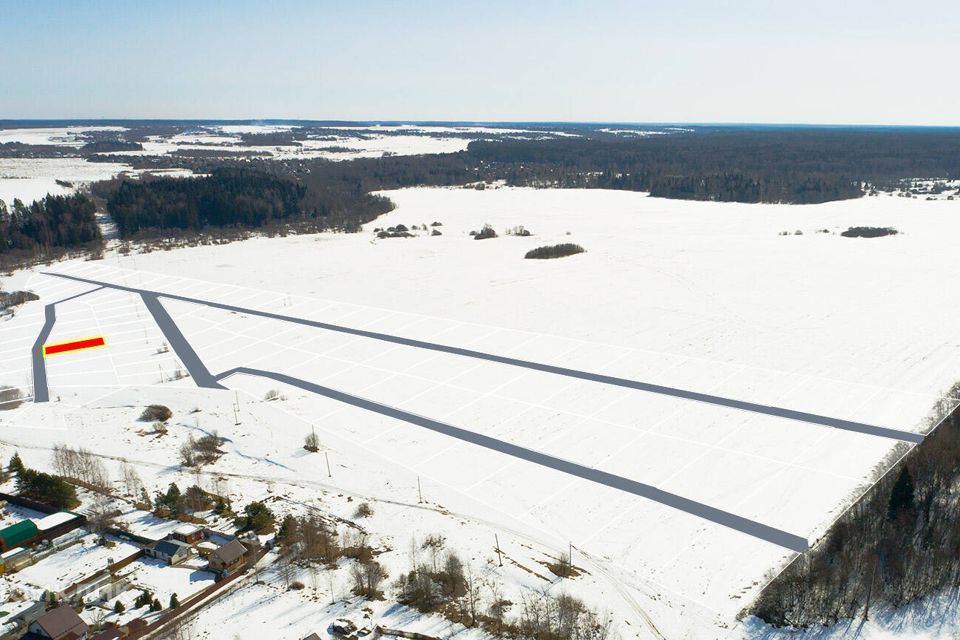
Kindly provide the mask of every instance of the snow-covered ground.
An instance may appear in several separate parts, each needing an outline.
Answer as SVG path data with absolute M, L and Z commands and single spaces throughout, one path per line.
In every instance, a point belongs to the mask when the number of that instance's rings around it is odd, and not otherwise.
M 119 132 L 126 131 L 127 127 L 113 126 L 73 126 L 70 127 L 0 129 L 0 144 L 9 143 L 19 143 L 31 145 L 51 145 L 81 147 L 86 141 L 82 134 L 107 131 Z
M 118 163 L 92 163 L 80 158 L 36 159 L 12 159 L 0 158 L 0 198 L 9 206 L 17 198 L 28 204 L 34 200 L 42 198 L 49 193 L 55 195 L 65 195 L 88 183 L 113 178 L 123 172 L 132 170 L 130 166 Z M 72 187 L 58 184 L 57 180 L 71 183 Z
M 31 347 L 43 321 L 43 304 L 93 288 L 37 273 L 48 270 L 518 357 L 917 432 L 938 395 L 960 378 L 960 342 L 941 310 L 960 306 L 954 237 L 960 230 L 957 202 L 880 197 L 805 207 L 679 202 L 626 192 L 505 189 L 412 189 L 386 193 L 400 206 L 356 235 L 320 234 L 65 263 L 13 275 L 4 288 L 32 288 L 42 297 L 0 324 L 1 383 L 28 389 Z M 153 489 L 189 479 L 178 467 L 176 451 L 190 433 L 214 428 L 229 439 L 226 455 L 212 467 L 240 502 L 273 495 L 294 510 L 310 505 L 350 518 L 357 499 L 370 499 L 376 514 L 363 524 L 394 550 L 381 556 L 393 577 L 409 569 L 409 537 L 442 530 L 456 549 L 515 590 L 548 584 L 609 608 L 625 637 L 706 638 L 753 633 L 732 619 L 790 552 L 649 501 L 579 480 L 247 375 L 225 380 L 231 391 L 197 390 L 189 378 L 166 383 L 178 362 L 135 295 L 107 288 L 60 305 L 51 341 L 105 334 L 108 348 L 48 359 L 51 396 L 60 402 L 25 406 L 0 416 L 1 457 L 17 446 L 28 463 L 42 466 L 53 443 L 68 441 L 136 464 Z M 163 304 L 213 373 L 246 365 L 283 372 L 646 483 L 812 539 L 854 498 L 895 443 L 891 440 L 527 371 L 312 329 L 166 299 Z M 168 436 L 146 435 L 135 417 L 146 402 L 165 403 L 176 411 Z M 588 575 L 569 581 L 553 580 L 542 564 L 570 544 Z M 435 222 L 444 235 L 375 241 L 373 228 Z M 526 250 L 560 242 L 579 242 L 588 252 L 559 260 L 523 260 Z M 872 239 L 843 238 L 838 233 L 850 226 L 894 226 L 900 235 Z M 311 427 L 316 428 L 334 468 L 300 448 Z M 516 566 L 492 567 L 494 533 Z M 502 236 L 477 242 L 467 233 L 491 223 Z M 251 592 L 237 591 L 232 604 L 209 619 L 239 610 Z M 263 594 L 292 609 L 300 595 Z M 530 228 L 531 237 L 505 236 L 506 227 Z M 270 388 L 281 388 L 286 400 L 264 401 Z M 418 504 L 418 477 L 428 505 Z M 240 425 L 231 409 L 241 399 Z

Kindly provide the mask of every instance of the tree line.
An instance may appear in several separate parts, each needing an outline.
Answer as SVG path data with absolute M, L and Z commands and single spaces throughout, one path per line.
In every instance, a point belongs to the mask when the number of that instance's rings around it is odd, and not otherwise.
M 861 498 L 825 535 L 811 550 L 797 558 L 765 587 L 748 611 L 772 625 L 804 627 L 827 624 L 860 616 L 866 617 L 877 608 L 900 607 L 927 596 L 960 586 L 960 498 L 955 489 L 960 478 L 960 412 L 949 398 L 960 393 L 959 383 L 934 410 L 931 425 L 940 424 Z
M 42 258 L 54 258 L 72 249 L 99 248 L 103 241 L 96 219 L 96 207 L 90 199 L 81 194 L 58 196 L 48 195 L 28 205 L 16 198 L 10 208 L 0 199 L 0 263 L 5 264 Z
M 162 234 L 165 229 L 198 231 L 206 227 L 236 225 L 259 227 L 271 222 L 293 217 L 299 214 L 305 189 L 295 184 L 261 172 L 230 168 L 218 168 L 209 177 L 187 178 L 163 178 L 151 180 L 123 180 L 107 201 L 107 208 L 114 220 L 122 237 L 127 238 L 152 229 Z
M 698 127 L 693 132 L 638 138 L 609 138 L 575 137 L 531 141 L 519 140 L 477 141 L 470 143 L 467 153 L 479 163 L 498 166 L 500 177 L 516 185 L 619 189 L 649 191 L 654 196 L 684 199 L 749 202 L 816 203 L 862 196 L 865 185 L 894 189 L 904 178 L 923 176 L 960 179 L 960 129 L 881 128 Z

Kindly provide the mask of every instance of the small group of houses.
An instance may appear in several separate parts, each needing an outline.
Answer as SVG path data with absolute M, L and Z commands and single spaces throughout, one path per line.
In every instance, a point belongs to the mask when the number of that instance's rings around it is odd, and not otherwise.
M 243 567 L 246 562 L 259 548 L 259 540 L 254 536 L 234 537 L 218 532 L 201 528 L 191 524 L 182 524 L 162 540 L 146 542 L 143 546 L 145 555 L 161 560 L 172 566 L 178 565 L 195 555 L 199 555 L 207 560 L 208 570 L 220 577 L 226 576 Z
M 109 559 L 107 565 L 56 592 L 50 590 L 50 595 L 62 601 L 117 602 L 134 589 L 128 576 L 120 575 L 117 571 L 143 557 L 155 558 L 172 567 L 185 563 L 192 568 L 206 567 L 219 580 L 243 569 L 251 558 L 256 557 L 260 547 L 259 539 L 253 534 L 235 536 L 190 524 L 180 524 L 160 541 L 117 530 L 109 532 L 126 545 L 128 555 L 116 561 Z M 0 614 L 0 639 L 49 640 L 116 640 L 134 632 L 134 627 L 147 625 L 146 619 L 137 618 L 95 633 L 69 604 L 46 610 L 47 599 L 38 601 L 6 604 Z M 45 516 L 25 518 L 0 529 L 0 574 L 13 573 L 61 552 L 81 541 L 66 535 L 84 526 L 87 520 L 84 516 L 68 511 L 57 511 Z M 0 509 L 8 502 L 31 509 L 27 514 L 36 513 L 41 505 L 37 503 L 21 504 L 19 497 L 0 494 Z M 104 537 L 100 543 L 110 546 L 117 544 Z M 21 518 L 25 513 L 20 511 L 15 514 Z

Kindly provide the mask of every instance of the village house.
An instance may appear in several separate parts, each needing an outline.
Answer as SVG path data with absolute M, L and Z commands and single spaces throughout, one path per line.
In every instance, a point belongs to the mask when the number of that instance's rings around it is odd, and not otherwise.
M 29 625 L 28 632 L 22 640 L 87 640 L 87 625 L 69 605 L 63 605 L 49 611 Z
M 234 571 L 243 565 L 247 551 L 242 543 L 235 539 L 217 548 L 217 549 L 210 554 L 209 561 L 209 569 L 222 575 L 228 574 Z
M 176 565 L 190 557 L 192 551 L 191 546 L 178 540 L 170 540 L 168 539 L 159 541 L 145 548 L 146 555 L 166 562 L 171 565 Z

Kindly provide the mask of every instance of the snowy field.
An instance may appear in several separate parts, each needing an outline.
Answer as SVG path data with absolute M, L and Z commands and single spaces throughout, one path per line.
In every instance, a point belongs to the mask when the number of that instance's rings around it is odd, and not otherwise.
M 505 189 L 413 189 L 385 193 L 400 206 L 358 234 L 289 237 L 60 264 L 8 277 L 4 289 L 31 288 L 42 297 L 0 324 L 1 383 L 29 389 L 32 345 L 43 322 L 43 304 L 90 292 L 58 306 L 51 342 L 104 334 L 108 348 L 46 359 L 52 402 L 0 413 L 0 436 L 7 444 L 45 449 L 64 439 L 143 464 L 162 487 L 175 476 L 176 449 L 191 431 L 215 428 L 230 439 L 228 454 L 215 466 L 242 496 L 253 496 L 267 481 L 295 503 L 321 487 L 390 504 L 416 502 L 416 479 L 421 477 L 429 502 L 470 525 L 451 538 L 482 562 L 489 560 L 492 533 L 501 532 L 525 568 L 571 544 L 590 576 L 569 582 L 571 591 L 613 611 L 625 636 L 705 638 L 746 633 L 732 619 L 791 553 L 784 548 L 665 506 L 262 378 L 237 374 L 222 381 L 231 391 L 197 390 L 191 379 L 170 380 L 180 364 L 136 294 L 43 275 L 53 272 L 589 371 L 919 433 L 935 400 L 960 377 L 960 342 L 939 310 L 959 306 L 954 232 L 960 231 L 957 202 L 879 197 L 807 207 L 698 203 L 652 199 L 635 192 Z M 163 298 L 163 305 L 212 374 L 248 366 L 286 374 L 654 486 L 813 541 L 869 481 L 896 440 L 548 374 Z M 399 505 L 379 514 L 370 528 L 397 537 L 449 517 Z M 135 407 L 149 398 L 175 408 L 176 427 L 166 439 L 139 434 Z M 373 228 L 441 222 L 442 236 L 374 240 Z M 588 252 L 559 260 L 523 260 L 529 248 L 561 242 L 579 242 Z M 299 447 L 312 426 L 334 459 L 334 474 Z M 843 238 L 839 231 L 860 226 L 896 226 L 900 235 L 874 239 Z M 476 242 L 468 232 L 491 223 L 502 237 Z M 404 551 L 385 558 L 394 576 L 405 567 Z M 504 229 L 521 225 L 533 231 L 530 237 L 505 236 Z M 244 406 L 239 426 L 231 410 L 236 390 Z M 269 389 L 279 389 L 286 399 L 264 402 Z M 512 575 L 515 584 L 530 584 L 531 576 Z
M 42 198 L 49 193 L 53 195 L 65 195 L 73 192 L 78 188 L 91 182 L 113 178 L 123 172 L 132 170 L 128 165 L 117 163 L 92 163 L 80 158 L 34 159 L 10 159 L 0 158 L 0 199 L 11 206 L 15 197 L 28 204 L 34 200 Z M 57 180 L 71 183 L 73 187 L 58 184 Z

